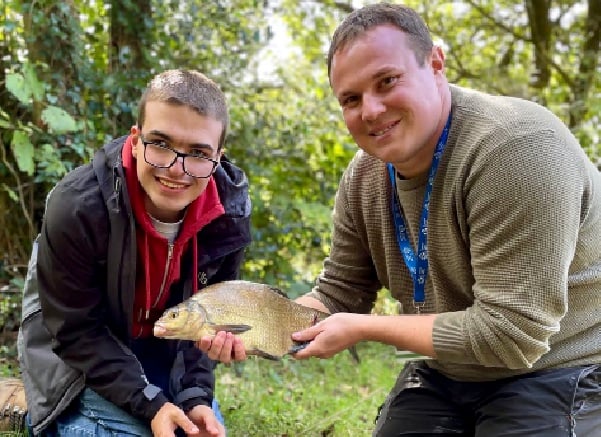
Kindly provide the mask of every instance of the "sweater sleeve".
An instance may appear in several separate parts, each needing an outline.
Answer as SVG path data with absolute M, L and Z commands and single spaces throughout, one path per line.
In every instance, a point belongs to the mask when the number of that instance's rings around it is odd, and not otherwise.
M 435 322 L 433 334 L 434 347 L 438 360 L 461 364 L 475 364 L 513 369 L 531 368 L 550 348 L 549 338 L 559 330 L 561 321 L 567 311 L 568 271 L 575 252 L 581 221 L 586 212 L 585 187 L 587 183 L 586 158 L 573 139 L 554 131 L 541 129 L 537 132 L 513 138 L 509 142 L 494 148 L 475 161 L 463 190 L 469 230 L 469 248 L 474 281 L 472 289 L 475 303 L 466 310 L 439 314 Z

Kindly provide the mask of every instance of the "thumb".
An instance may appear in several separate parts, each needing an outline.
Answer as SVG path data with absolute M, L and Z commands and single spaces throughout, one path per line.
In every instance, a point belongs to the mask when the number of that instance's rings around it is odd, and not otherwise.
M 294 332 L 292 335 L 292 339 L 296 341 L 310 341 L 314 339 L 321 331 L 320 324 L 315 325 L 300 331 Z

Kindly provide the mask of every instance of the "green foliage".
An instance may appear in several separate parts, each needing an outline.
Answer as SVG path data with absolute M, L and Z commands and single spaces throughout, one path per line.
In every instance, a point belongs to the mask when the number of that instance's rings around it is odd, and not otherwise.
M 220 84 L 230 100 L 231 127 L 226 146 L 228 156 L 248 172 L 253 206 L 253 244 L 249 249 L 243 277 L 262 280 L 286 289 L 292 297 L 308 289 L 329 250 L 331 210 L 339 178 L 357 148 L 347 133 L 329 85 L 324 63 L 330 38 L 339 21 L 358 3 L 327 0 L 301 2 L 289 0 L 151 1 L 68 2 L 7 0 L 2 3 L 4 31 L 0 33 L 0 151 L 0 238 L 6 266 L 16 266 L 21 274 L 29 254 L 31 240 L 39 228 L 46 192 L 69 170 L 90 160 L 94 151 L 109 139 L 126 134 L 136 117 L 138 97 L 149 77 L 164 69 L 178 67 L 201 69 Z M 567 122 L 589 156 L 601 162 L 600 135 L 601 92 L 599 54 L 584 48 L 595 34 L 588 31 L 587 25 L 600 17 L 592 0 L 550 1 L 548 10 L 528 10 L 533 1 L 408 0 L 424 17 L 446 54 L 447 74 L 452 82 L 501 94 L 514 95 L 541 102 Z M 537 34 L 530 17 L 549 17 L 547 33 Z M 590 64 L 598 74 L 590 76 Z M 539 52 L 544 45 L 549 53 Z

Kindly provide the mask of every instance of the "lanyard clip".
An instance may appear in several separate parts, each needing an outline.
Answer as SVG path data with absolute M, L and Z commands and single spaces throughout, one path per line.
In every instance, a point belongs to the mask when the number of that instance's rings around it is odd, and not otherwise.
M 413 299 L 413 304 L 417 315 L 421 315 L 422 313 L 422 308 L 426 307 L 425 306 L 425 302 L 424 301 L 418 302 L 414 300 Z

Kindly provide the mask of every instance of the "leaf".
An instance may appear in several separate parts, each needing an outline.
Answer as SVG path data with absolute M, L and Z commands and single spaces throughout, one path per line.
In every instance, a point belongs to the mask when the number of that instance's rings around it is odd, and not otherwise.
M 32 92 L 27 85 L 24 78 L 22 74 L 18 73 L 8 73 L 6 77 L 6 88 L 22 103 L 26 105 L 30 105 L 31 103 Z
M 6 183 L 2 183 L 2 187 L 7 194 L 8 192 L 8 194 L 12 201 L 18 202 L 18 196 L 14 190 L 9 187 Z
M 43 110 L 41 116 L 42 120 L 48 125 L 48 128 L 51 133 L 61 134 L 78 130 L 76 122 L 67 112 L 60 108 L 55 106 L 49 106 Z
M 38 79 L 34 69 L 32 65 L 28 62 L 26 62 L 23 67 L 24 80 L 27 85 L 30 92 L 35 102 L 39 102 L 43 100 L 44 88 L 43 84 Z
M 33 147 L 28 135 L 23 131 L 18 130 L 14 131 L 11 146 L 12 151 L 20 170 L 26 173 L 30 176 L 33 175 L 34 170 Z

